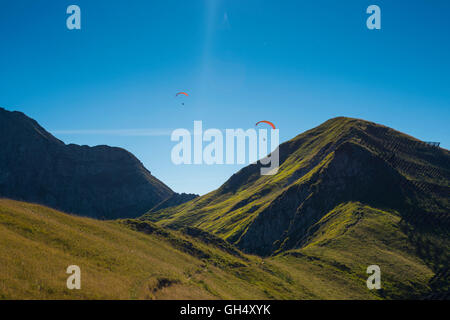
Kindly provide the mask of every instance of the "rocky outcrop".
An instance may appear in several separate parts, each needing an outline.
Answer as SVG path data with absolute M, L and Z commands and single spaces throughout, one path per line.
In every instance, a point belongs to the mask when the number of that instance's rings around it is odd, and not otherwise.
M 104 145 L 92 147 L 71 144 L 67 145 L 50 134 L 34 120 L 19 112 L 10 112 L 0 107 L 0 196 L 24 201 L 40 203 L 66 212 L 103 219 L 137 217 L 164 200 L 174 195 L 172 190 L 152 175 L 135 156 L 123 149 Z

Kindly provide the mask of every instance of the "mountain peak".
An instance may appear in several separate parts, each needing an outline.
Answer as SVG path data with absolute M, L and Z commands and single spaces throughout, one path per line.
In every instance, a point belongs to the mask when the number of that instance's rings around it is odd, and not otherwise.
M 99 218 L 136 217 L 174 194 L 172 190 L 153 176 L 133 154 L 121 148 L 102 146 L 89 147 L 72 144 L 66 145 L 41 127 L 36 121 L 17 111 L 13 112 L 0 108 L 0 146 L 3 150 L 0 154 L 0 196 L 24 201 L 41 203 L 64 211 Z
M 202 228 L 226 239 L 246 252 L 266 255 L 303 246 L 314 225 L 326 214 L 342 203 L 359 202 L 373 207 L 399 212 L 405 220 L 429 224 L 444 225 L 448 223 L 450 184 L 450 155 L 447 150 L 429 146 L 417 139 L 385 126 L 364 120 L 345 117 L 336 117 L 287 141 L 279 146 L 280 164 L 278 174 L 271 176 L 260 176 L 259 164 L 251 164 L 235 174 L 217 190 L 179 206 L 149 213 L 144 218 L 177 228 L 187 224 Z
M 34 119 L 30 118 L 23 113 L 19 111 L 9 111 L 5 109 L 0 107 L 0 126 L 2 134 L 7 134 L 14 137 L 15 141 L 19 140 L 23 143 L 32 141 L 36 141 L 41 139 L 46 140 L 50 143 L 58 144 L 63 145 L 64 143 L 49 133 L 37 123 Z

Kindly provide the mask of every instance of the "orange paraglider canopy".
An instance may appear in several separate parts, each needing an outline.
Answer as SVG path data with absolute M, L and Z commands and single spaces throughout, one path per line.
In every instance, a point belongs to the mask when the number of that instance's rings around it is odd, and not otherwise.
M 260 123 L 265 123 L 270 125 L 274 130 L 276 129 L 274 124 L 271 122 L 266 120 L 262 120 L 262 121 L 257 122 L 255 126 L 256 126 Z
M 190 96 L 185 92 L 178 92 L 176 95 L 176 96 L 181 95 Z

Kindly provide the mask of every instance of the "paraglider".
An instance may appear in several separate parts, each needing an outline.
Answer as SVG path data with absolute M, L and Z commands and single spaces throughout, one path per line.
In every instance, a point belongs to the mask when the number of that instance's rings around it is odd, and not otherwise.
M 177 97 L 181 95 L 183 95 L 187 97 L 189 96 L 188 93 L 184 92 L 179 92 L 176 94 L 176 98 Z M 184 102 L 180 103 L 184 106 Z
M 263 120 L 258 122 L 254 125 L 256 126 L 261 123 L 265 123 L 271 126 L 274 130 L 276 129 L 275 125 L 271 122 L 266 120 Z
M 263 121 L 259 121 L 254 125 L 257 126 L 259 125 L 257 124 L 264 123 L 265 123 L 271 126 L 273 130 L 274 129 L 275 130 L 276 129 L 275 125 L 271 122 L 266 120 L 261 120 Z M 265 137 L 264 139 L 263 137 L 263 141 L 266 141 Z

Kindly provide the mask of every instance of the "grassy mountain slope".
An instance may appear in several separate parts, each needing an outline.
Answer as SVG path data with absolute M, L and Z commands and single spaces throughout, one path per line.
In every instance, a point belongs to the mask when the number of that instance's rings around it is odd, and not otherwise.
M 182 298 L 189 299 L 234 298 L 263 298 L 268 296 L 263 290 L 275 291 L 279 298 L 286 294 L 278 280 L 266 272 L 251 267 L 258 264 L 259 259 L 236 256 L 178 233 L 166 232 L 157 227 L 161 231 L 150 234 L 134 231 L 135 226 L 131 220 L 111 221 L 101 221 L 64 214 L 43 206 L 7 200 L 0 200 L 0 298 L 62 298 L 66 299 L 77 298 L 117 298 L 121 299 L 138 298 Z M 66 267 L 73 264 L 79 265 L 82 273 L 82 289 L 71 291 L 66 288 Z
M 314 277 L 323 274 L 330 279 L 338 279 L 348 287 L 354 279 L 366 280 L 365 271 L 369 265 L 374 264 L 380 266 L 382 274 L 382 289 L 377 293 L 383 298 L 419 298 L 427 296 L 430 289 L 428 284 L 434 274 L 430 268 L 416 254 L 416 250 L 399 226 L 400 218 L 397 213 L 379 210 L 360 203 L 345 203 L 337 207 L 328 213 L 318 222 L 312 226 L 311 235 L 308 240 L 308 244 L 300 249 L 290 250 L 276 256 L 274 260 L 279 262 L 279 267 L 288 272 L 297 268 L 301 265 L 309 263 L 316 266 L 320 266 L 319 270 L 311 273 Z M 318 292 L 330 290 L 326 284 L 319 288 L 315 288 Z
M 415 225 L 421 224 L 447 226 L 449 222 L 450 166 L 450 153 L 446 150 L 428 146 L 416 139 L 384 126 L 361 120 L 341 117 L 332 119 L 280 145 L 280 168 L 278 174 L 271 176 L 260 176 L 258 164 L 253 164 L 239 171 L 217 190 L 179 206 L 148 213 L 142 218 L 156 222 L 161 225 L 176 228 L 186 225 L 198 227 L 213 233 L 235 244 L 245 251 L 265 255 L 302 246 L 308 229 L 317 222 L 328 212 L 340 204 L 350 201 L 359 201 L 379 209 L 397 210 L 407 221 Z
M 193 228 L 184 228 L 179 231 L 168 230 L 146 221 L 129 219 L 114 221 L 101 221 L 69 215 L 38 205 L 2 199 L 0 203 L 0 298 L 5 299 L 221 299 L 371 299 L 405 297 L 424 294 L 434 273 L 414 255 L 405 235 L 394 226 L 399 218 L 396 214 L 383 212 L 357 203 L 349 203 L 332 211 L 317 224 L 317 230 L 312 233 L 310 244 L 302 249 L 291 250 L 273 257 L 265 258 L 244 254 L 223 240 L 203 231 Z M 369 265 L 379 263 L 383 273 L 383 291 L 371 291 L 367 289 L 365 268 Z M 81 290 L 66 290 L 66 267 L 73 264 L 80 265 L 82 286 Z M 385 230 L 380 234 L 372 230 Z
M 360 273 L 369 264 L 398 265 L 385 275 L 389 283 L 382 294 L 387 297 L 404 297 L 409 290 L 408 296 L 448 297 L 450 278 L 448 267 L 450 263 L 450 154 L 447 150 L 430 146 L 412 137 L 384 126 L 363 120 L 339 117 L 332 119 L 280 145 L 280 168 L 278 174 L 271 176 L 260 176 L 258 164 L 253 164 L 242 169 L 217 190 L 179 206 L 148 213 L 141 219 L 153 221 L 159 225 L 177 229 L 186 225 L 201 228 L 225 239 L 245 252 L 266 256 L 273 256 L 274 262 L 284 258 L 287 266 L 294 258 L 293 269 L 298 269 L 297 258 L 301 261 L 320 261 L 319 265 L 329 265 L 346 279 Z M 332 230 L 347 229 L 345 220 L 356 217 L 365 217 L 361 222 L 350 224 L 352 232 L 342 236 Z M 362 245 L 360 239 L 372 239 Z M 335 263 L 342 267 L 340 271 L 336 269 Z M 360 236 L 352 238 L 353 233 Z M 320 274 L 320 269 L 313 274 Z

